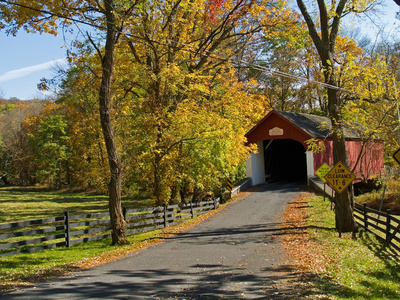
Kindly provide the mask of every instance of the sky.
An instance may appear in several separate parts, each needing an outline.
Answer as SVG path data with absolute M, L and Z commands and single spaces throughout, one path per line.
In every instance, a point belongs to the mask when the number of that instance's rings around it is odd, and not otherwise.
M 18 33 L 16 37 L 12 36 L 7 36 L 4 31 L 0 31 L 0 97 L 7 99 L 15 97 L 21 100 L 27 100 L 35 98 L 43 99 L 45 94 L 37 89 L 37 85 L 42 77 L 50 79 L 55 76 L 55 66 L 66 66 L 66 50 L 63 36 L 61 35 L 55 37 L 47 34 L 28 34 L 22 31 Z M 400 21 L 395 20 L 395 14 L 400 8 L 391 0 L 384 0 L 387 4 L 386 15 L 379 16 L 377 22 L 387 24 L 386 28 L 394 33 L 400 34 L 398 28 Z M 363 31 L 373 36 L 377 32 L 377 27 L 369 22 L 368 25 L 363 26 Z M 392 25 L 395 21 L 397 25 Z
M 4 99 L 15 97 L 21 100 L 26 100 L 34 98 L 43 99 L 43 93 L 37 89 L 37 85 L 42 77 L 50 78 L 54 77 L 55 72 L 54 68 L 58 65 L 65 65 L 66 50 L 64 47 L 64 41 L 62 36 L 55 37 L 47 34 L 28 34 L 22 31 L 18 33 L 16 37 L 6 35 L 4 31 L 0 31 L 0 92 Z

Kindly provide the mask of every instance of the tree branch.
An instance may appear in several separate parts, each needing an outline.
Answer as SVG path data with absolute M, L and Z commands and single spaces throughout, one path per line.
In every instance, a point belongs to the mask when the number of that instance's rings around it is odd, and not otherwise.
M 138 55 L 135 47 L 133 44 L 133 42 L 129 40 L 128 43 L 129 47 L 131 50 L 131 51 L 135 58 L 138 62 L 138 63 L 142 65 L 144 64 L 143 62 Z
M 321 39 L 318 34 L 315 24 L 312 19 L 308 12 L 308 11 L 303 1 L 304 0 L 297 0 L 297 4 L 305 20 L 309 30 L 309 35 L 310 35 L 319 54 L 321 58 L 322 56 L 322 43 Z
M 335 44 L 339 28 L 341 18 L 343 17 L 343 12 L 346 4 L 348 0 L 340 0 L 338 5 L 336 9 L 336 14 L 333 20 L 331 32 L 330 37 L 330 44 L 329 42 L 331 52 L 334 52 Z
M 100 58 L 101 62 L 103 62 L 103 56 L 100 50 L 95 43 L 88 32 L 86 32 L 86 34 L 90 42 L 93 46 L 98 54 Z

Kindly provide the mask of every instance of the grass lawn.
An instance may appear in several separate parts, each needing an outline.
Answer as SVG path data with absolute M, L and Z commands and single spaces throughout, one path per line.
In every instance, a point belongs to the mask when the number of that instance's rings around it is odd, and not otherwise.
M 311 241 L 317 244 L 318 248 L 322 255 L 317 257 L 325 257 L 324 261 L 323 273 L 316 275 L 314 297 L 320 299 L 400 299 L 400 261 L 398 256 L 378 242 L 373 235 L 362 232 L 358 233 L 356 238 L 353 238 L 351 233 L 344 234 L 340 239 L 335 229 L 334 214 L 330 209 L 330 204 L 328 200 L 324 202 L 322 197 L 312 197 L 309 199 L 308 218 L 307 223 Z
M 108 197 L 104 195 L 92 195 L 81 193 L 71 193 L 51 192 L 33 188 L 15 187 L 0 187 L 0 223 L 8 223 L 26 220 L 41 219 L 59 216 L 63 216 L 65 211 L 69 211 L 70 215 L 77 214 L 104 213 L 108 212 Z M 122 198 L 122 205 L 129 209 L 148 207 L 153 207 L 153 200 L 146 198 L 141 199 L 135 198 Z

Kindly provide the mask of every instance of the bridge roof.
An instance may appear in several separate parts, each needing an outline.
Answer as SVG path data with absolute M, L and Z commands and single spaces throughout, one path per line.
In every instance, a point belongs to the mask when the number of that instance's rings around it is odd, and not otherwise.
M 280 138 L 281 139 L 295 139 L 302 143 L 306 140 L 312 138 L 331 138 L 331 131 L 332 127 L 330 118 L 322 116 L 302 113 L 298 113 L 275 110 L 272 110 L 256 125 L 246 134 L 249 143 L 254 143 L 258 141 Z M 360 139 L 360 136 L 357 131 L 348 125 L 344 123 L 344 134 L 346 139 Z M 270 130 L 274 128 L 281 129 L 283 134 L 271 134 Z
M 302 113 L 298 113 L 281 111 L 275 111 L 280 115 L 285 118 L 298 127 L 314 138 L 322 138 L 331 136 L 332 124 L 330 118 L 322 116 Z M 354 139 L 359 139 L 360 137 L 359 133 L 355 129 L 349 125 L 345 123 L 343 127 L 344 131 L 345 138 Z

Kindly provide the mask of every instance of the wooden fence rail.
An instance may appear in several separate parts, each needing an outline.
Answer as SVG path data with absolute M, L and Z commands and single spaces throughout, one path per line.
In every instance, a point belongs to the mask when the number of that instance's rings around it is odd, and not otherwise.
M 378 211 L 367 207 L 366 204 L 362 205 L 356 203 L 354 211 L 354 216 L 357 223 L 367 231 L 372 233 L 376 235 L 378 239 L 389 245 L 395 249 L 400 253 L 400 219 L 392 215 L 390 209 L 385 212 Z
M 46 219 L 18 222 L 6 224 L 0 224 L 0 256 L 6 256 L 24 253 L 36 252 L 45 249 L 60 247 L 70 247 L 71 245 L 93 241 L 111 237 L 111 227 L 108 213 L 94 214 L 70 215 L 66 211 L 64 216 L 60 216 Z M 203 214 L 218 207 L 220 202 L 220 198 L 212 200 L 196 203 L 183 204 L 130 210 L 123 208 L 123 212 L 126 224 L 128 234 L 132 234 L 149 231 L 166 227 L 191 218 L 197 215 Z

